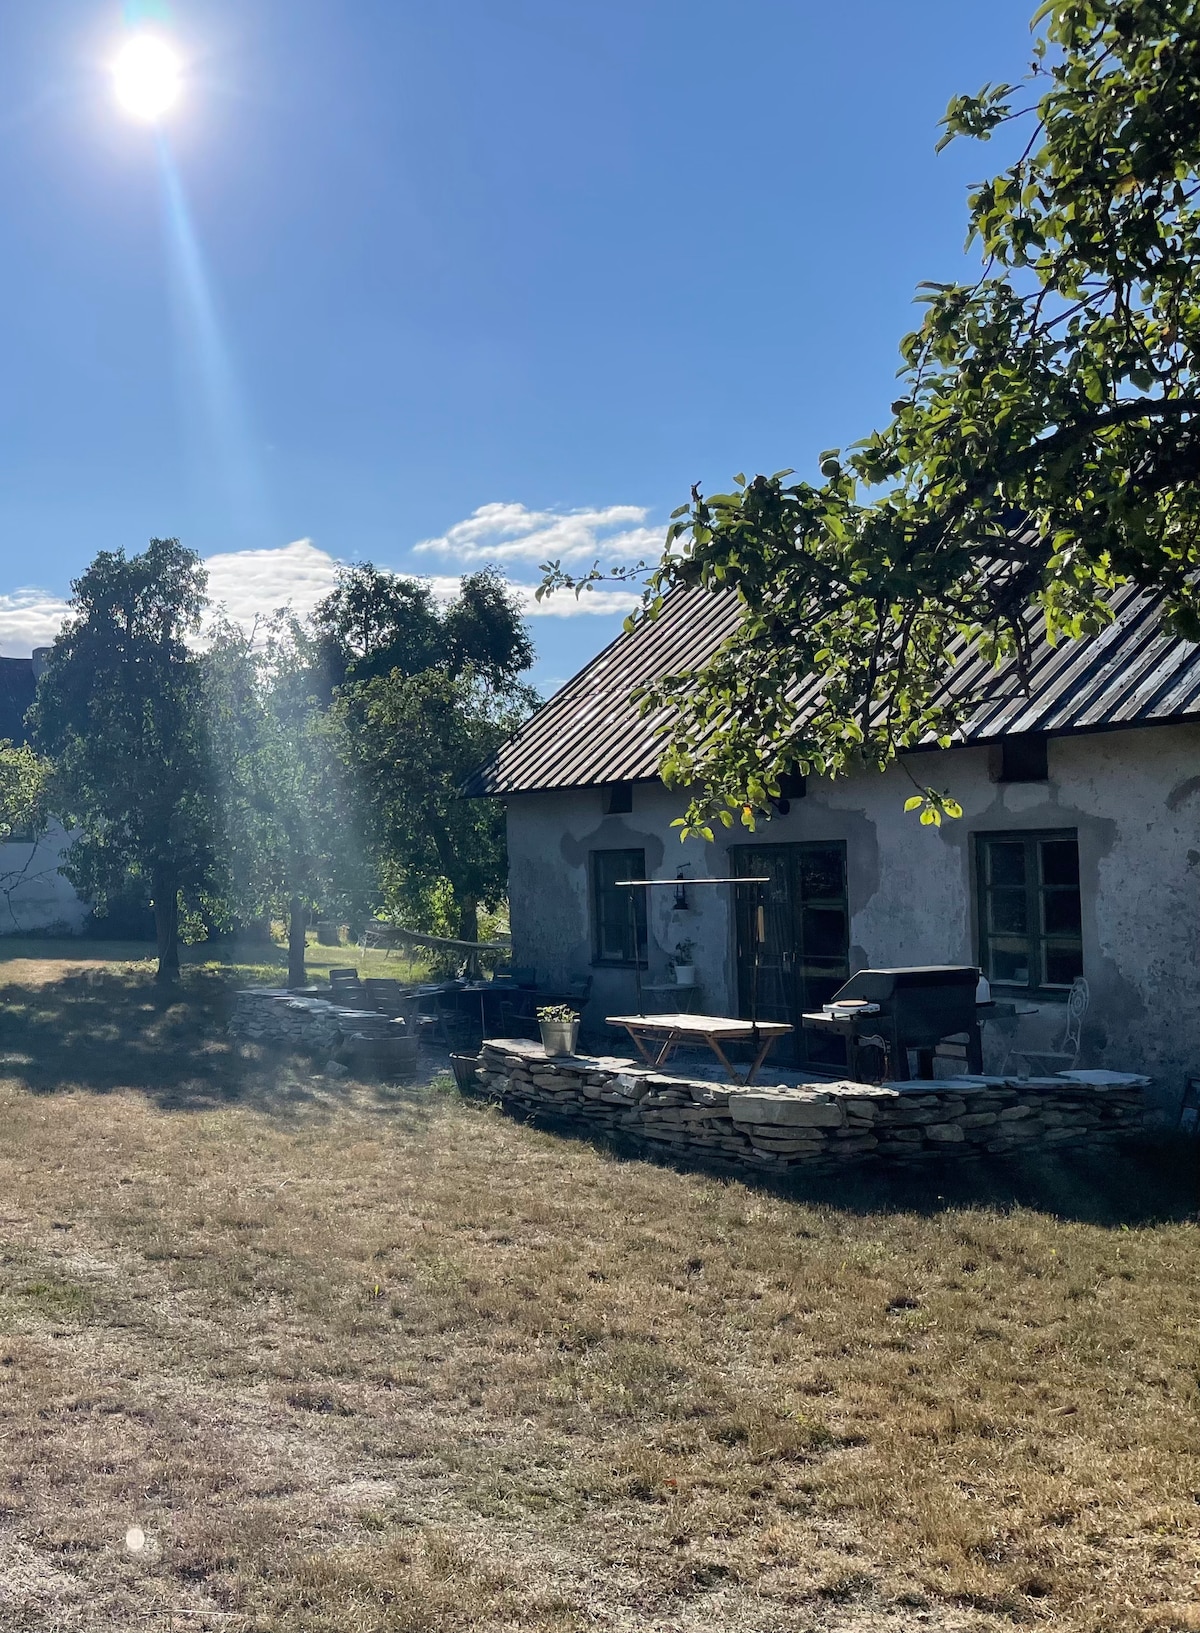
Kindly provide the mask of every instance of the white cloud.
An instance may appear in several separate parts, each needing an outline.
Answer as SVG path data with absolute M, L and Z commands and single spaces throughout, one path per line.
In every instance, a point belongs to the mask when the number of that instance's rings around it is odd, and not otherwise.
M 640 559 L 658 560 L 664 547 L 665 529 L 646 526 L 647 511 L 645 507 L 622 505 L 562 512 L 529 510 L 524 504 L 495 502 L 478 507 L 469 518 L 450 527 L 444 535 L 417 543 L 414 554 L 428 553 L 451 557 L 468 566 L 486 562 L 529 562 L 537 564 L 550 560 L 578 563 L 602 557 L 607 561 L 631 562 Z
M 28 657 L 33 648 L 49 644 L 54 640 L 67 610 L 67 602 L 47 591 L 35 588 L 22 588 L 8 594 L 0 594 L 0 652 L 7 656 Z
M 302 618 L 336 585 L 337 560 L 305 538 L 282 547 L 217 554 L 205 560 L 209 575 L 208 594 L 214 606 L 223 605 L 231 619 L 247 625 L 287 604 Z
M 300 539 L 283 547 L 223 553 L 206 558 L 212 606 L 223 606 L 230 617 L 246 626 L 287 604 L 303 617 L 334 587 L 339 561 L 308 539 Z M 659 534 L 645 527 L 599 539 L 603 528 L 645 515 L 634 507 L 616 507 L 555 518 L 527 511 L 523 506 L 487 505 L 459 528 L 470 528 L 488 512 L 545 523 L 537 535 L 544 543 L 529 555 L 593 556 L 601 548 L 616 560 L 630 560 L 661 549 Z M 52 643 L 68 610 L 67 601 L 49 591 L 30 586 L 0 595 L 0 654 L 27 657 L 34 647 Z M 535 583 L 508 581 L 526 617 L 626 616 L 641 604 L 635 590 L 600 588 L 576 596 L 561 591 L 540 602 L 535 599 Z M 440 600 L 450 600 L 459 590 L 458 576 L 420 574 Z M 462 554 L 464 568 L 496 555 L 496 553 Z M 529 543 L 536 535 L 527 532 L 513 547 Z M 419 549 L 430 550 L 441 541 L 426 541 Z M 574 546 L 561 542 L 569 535 L 577 540 Z M 546 542 L 554 533 L 560 541 L 552 546 Z M 591 543 L 581 543 L 585 532 Z
M 632 591 L 603 589 L 586 591 L 577 599 L 572 592 L 558 591 L 540 602 L 536 598 L 536 585 L 508 580 L 508 587 L 514 594 L 525 617 L 570 617 L 583 615 L 624 617 L 641 605 L 641 595 Z M 441 601 L 449 601 L 459 592 L 460 580 L 456 577 L 436 575 L 424 577 L 435 595 Z

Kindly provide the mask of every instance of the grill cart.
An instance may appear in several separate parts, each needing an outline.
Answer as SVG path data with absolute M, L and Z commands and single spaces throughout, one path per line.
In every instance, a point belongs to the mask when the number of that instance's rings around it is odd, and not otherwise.
M 863 970 L 852 976 L 820 1012 L 803 1014 L 803 1028 L 845 1038 L 850 1076 L 859 1077 L 858 1055 L 867 1046 L 884 1052 L 884 1076 L 897 1080 L 909 1080 L 908 1051 L 918 1053 L 918 1076 L 932 1076 L 932 1056 L 938 1044 L 949 1038 L 965 1038 L 967 1071 L 982 1072 L 980 1017 L 976 996 L 980 972 L 974 966 L 921 966 L 904 968 Z

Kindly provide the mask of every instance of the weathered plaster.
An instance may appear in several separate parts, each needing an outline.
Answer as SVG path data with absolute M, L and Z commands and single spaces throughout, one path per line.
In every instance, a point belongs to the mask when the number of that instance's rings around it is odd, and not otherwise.
M 71 935 L 80 933 L 88 911 L 70 883 L 58 870 L 63 854 L 71 841 L 59 825 L 53 824 L 35 844 L 18 841 L 0 845 L 0 935 L 15 935 L 53 931 Z
M 1182 724 L 1051 740 L 1046 784 L 993 783 L 985 747 L 914 756 L 908 762 L 918 782 L 950 789 L 964 807 L 963 819 L 925 828 L 902 808 L 913 784 L 900 766 L 828 784 L 810 778 L 807 796 L 751 834 L 737 828 L 711 845 L 681 842 L 670 825 L 683 803 L 658 785 L 638 785 L 631 814 L 604 818 L 599 789 L 519 796 L 509 800 L 512 917 L 516 962 L 535 965 L 541 979 L 558 980 L 592 969 L 586 854 L 599 847 L 644 846 L 651 876 L 672 876 L 681 864 L 692 874 L 726 875 L 728 844 L 840 839 L 847 843 L 852 966 L 976 962 L 972 837 L 978 833 L 1066 828 L 1077 831 L 1080 851 L 1084 968 L 1091 990 L 1083 1063 L 1147 1072 L 1155 1078 L 1160 1103 L 1178 1099 L 1186 1075 L 1200 1072 L 1200 985 L 1197 981 L 1200 873 L 1199 727 Z M 669 891 L 655 892 L 650 919 L 650 979 L 664 980 L 672 946 L 684 934 L 694 940 L 706 1007 L 727 1012 L 736 1004 L 729 891 L 696 889 L 688 913 L 672 913 Z M 589 1022 L 632 1001 L 635 986 L 631 970 L 597 970 Z M 1023 1044 L 1053 1046 L 1062 1034 L 1063 1008 L 1051 1001 L 1020 1027 Z M 1000 1026 L 987 1027 L 989 1066 L 998 1067 L 1009 1046 Z

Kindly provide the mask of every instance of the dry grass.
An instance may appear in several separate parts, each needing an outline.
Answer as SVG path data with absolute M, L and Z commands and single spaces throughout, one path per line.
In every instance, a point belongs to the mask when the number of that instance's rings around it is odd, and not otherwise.
M 1200 1629 L 1200 1482 L 1195 1293 L 1200 1246 L 1193 1181 L 1169 1155 L 1146 1153 L 1118 1172 L 997 1169 L 942 1194 L 875 1184 L 796 1197 L 630 1161 L 461 1102 L 441 1084 L 405 1092 L 314 1079 L 300 1063 L 263 1060 L 223 1038 L 220 973 L 192 970 L 182 1001 L 158 998 L 140 970 L 41 961 L 0 967 L 0 1622 L 5 1629 L 254 1629 L 266 1633 L 395 1633 L 469 1629 L 952 1629 L 1026 1625 L 1068 1630 Z

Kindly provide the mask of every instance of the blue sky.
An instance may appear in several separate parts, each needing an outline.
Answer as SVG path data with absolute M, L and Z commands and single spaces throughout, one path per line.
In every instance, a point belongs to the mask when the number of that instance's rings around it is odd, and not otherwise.
M 17 653 L 51 633 L 70 580 L 99 548 L 140 548 L 151 534 L 176 534 L 214 561 L 214 586 L 241 613 L 293 594 L 302 606 L 327 583 L 333 559 L 363 559 L 444 579 L 491 559 L 523 585 L 551 545 L 584 558 L 653 543 L 694 480 L 715 489 L 738 470 L 812 469 L 820 449 L 854 440 L 884 419 L 917 281 L 960 274 L 966 183 L 1000 165 L 998 149 L 959 144 L 935 156 L 936 125 L 951 94 L 1024 72 L 1032 0 L 859 0 L 834 7 L 782 0 L 171 0 L 168 30 L 185 63 L 184 97 L 165 125 L 167 146 L 115 107 L 108 67 L 128 32 L 118 0 L 42 0 L 6 10 L 0 70 L 0 333 L 0 652 Z M 619 616 L 565 610 L 533 621 L 542 687 L 562 681 L 619 628 Z

